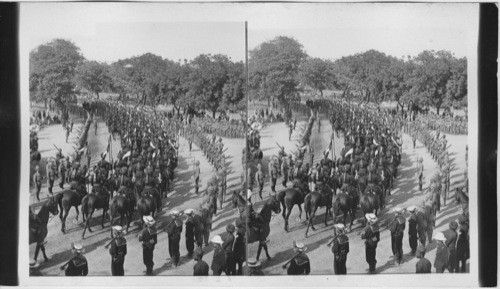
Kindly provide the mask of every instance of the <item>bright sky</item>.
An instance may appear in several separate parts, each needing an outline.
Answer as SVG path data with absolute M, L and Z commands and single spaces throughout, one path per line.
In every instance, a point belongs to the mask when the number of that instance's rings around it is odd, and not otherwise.
M 206 4 L 188 3 L 181 4 L 171 3 L 21 3 L 21 36 L 30 50 L 55 38 L 65 38 L 77 43 L 86 59 L 110 62 L 124 58 L 151 52 L 173 60 L 192 59 L 202 53 L 224 53 L 236 61 L 244 60 L 244 21 L 248 21 L 250 49 L 279 35 L 292 36 L 302 44 L 310 56 L 333 59 L 373 49 L 398 57 L 409 55 L 415 56 L 423 50 L 449 50 L 459 58 L 475 51 L 478 11 L 478 5 L 449 3 L 441 4 L 359 4 L 326 3 L 322 4 L 280 3 Z

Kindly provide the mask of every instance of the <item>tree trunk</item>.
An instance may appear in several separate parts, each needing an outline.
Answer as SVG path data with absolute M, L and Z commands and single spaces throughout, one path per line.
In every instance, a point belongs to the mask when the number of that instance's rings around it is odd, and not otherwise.
M 216 110 L 216 108 L 215 110 L 212 110 L 212 116 L 215 120 Z

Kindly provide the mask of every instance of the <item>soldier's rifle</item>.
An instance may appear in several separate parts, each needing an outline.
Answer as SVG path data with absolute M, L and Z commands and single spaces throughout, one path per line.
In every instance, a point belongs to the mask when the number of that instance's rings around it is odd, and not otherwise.
M 303 252 L 300 252 L 296 254 L 296 255 L 281 267 L 284 269 L 286 269 L 289 263 L 290 264 L 292 261 L 293 260 L 301 254 Z

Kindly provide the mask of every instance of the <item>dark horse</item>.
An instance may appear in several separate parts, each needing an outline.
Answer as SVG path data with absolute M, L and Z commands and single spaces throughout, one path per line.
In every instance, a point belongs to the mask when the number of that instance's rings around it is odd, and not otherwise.
M 279 214 L 281 211 L 280 204 L 276 197 L 277 196 L 271 196 L 266 202 L 258 214 L 263 222 L 263 224 L 259 231 L 251 225 L 248 226 L 247 245 L 258 241 L 259 245 L 257 255 L 257 260 L 259 259 L 262 248 L 264 248 L 266 256 L 269 261 L 271 258 L 268 252 L 268 248 L 266 243 L 266 239 L 270 233 L 270 228 L 269 224 L 271 220 L 272 212 Z
M 117 195 L 113 197 L 112 201 L 110 206 L 111 226 L 113 225 L 113 221 L 117 214 L 121 215 L 120 216 L 120 227 L 122 224 L 124 216 L 127 221 L 126 234 L 128 232 L 133 215 L 136 205 L 137 200 L 133 189 L 128 188 L 124 187 L 118 190 Z
M 98 209 L 104 210 L 102 214 L 101 225 L 103 229 L 104 227 L 105 218 L 108 212 L 109 208 L 109 192 L 107 187 L 103 185 L 95 186 L 94 189 L 97 193 L 91 193 L 82 198 L 82 210 L 83 218 L 85 223 L 83 232 L 82 233 L 82 240 L 85 236 L 85 232 L 88 227 L 89 232 L 92 232 L 90 225 L 90 221 L 92 217 L 95 210 Z
M 282 215 L 285 221 L 285 225 L 284 227 L 285 231 L 289 232 L 289 222 L 288 224 L 289 217 L 294 206 L 297 205 L 299 209 L 299 220 L 301 219 L 302 211 L 302 205 L 304 201 L 305 196 L 310 192 L 306 184 L 303 188 L 297 188 L 295 187 L 286 189 L 281 191 L 277 194 L 277 198 L 280 202 L 283 208 L 283 212 Z
M 144 225 L 143 215 L 144 216 L 151 215 L 153 218 L 154 216 L 157 208 L 156 199 L 151 195 L 149 193 L 138 198 L 137 203 L 137 209 L 139 213 L 141 224 L 140 228 L 142 229 Z
M 45 261 L 48 261 L 48 257 L 46 256 L 44 244 L 44 240 L 48 233 L 47 226 L 49 219 L 49 212 L 53 215 L 59 214 L 57 204 L 54 199 L 54 197 L 50 197 L 43 205 L 37 215 L 37 217 L 40 221 L 39 223 L 30 221 L 29 226 L 29 244 L 37 243 L 35 251 L 34 259 L 36 262 L 38 255 L 39 251 L 41 248 Z
M 462 210 L 462 214 L 467 215 L 468 215 L 469 211 L 468 206 L 469 208 L 469 196 L 464 192 L 463 188 L 456 188 L 455 191 L 455 200 L 457 203 L 457 204 L 461 206 Z
M 71 207 L 75 207 L 76 212 L 77 214 L 75 218 L 78 222 L 79 212 L 78 206 L 80 206 L 82 202 L 82 199 L 87 193 L 83 185 L 80 191 L 70 189 L 64 190 L 55 196 L 57 204 L 58 202 L 60 212 L 59 215 L 62 225 L 61 230 L 65 235 L 66 231 L 65 226 L 65 222 L 71 208 Z
M 341 190 L 343 192 L 339 194 L 334 197 L 333 206 L 333 218 L 335 222 L 337 216 L 342 212 L 344 217 L 343 218 L 343 223 L 345 226 L 347 215 L 350 214 L 351 219 L 350 221 L 349 230 L 351 230 L 357 209 L 358 201 L 357 190 L 354 186 L 349 186 Z
M 332 204 L 333 190 L 327 186 L 322 187 L 320 192 L 316 191 L 316 190 L 312 192 L 305 196 L 304 201 L 304 206 L 308 223 L 305 234 L 306 238 L 310 226 L 313 230 L 317 230 L 314 227 L 314 217 L 318 208 L 325 206 L 326 208 L 325 218 L 324 222 L 327 227 L 327 219 L 331 212 Z
M 380 207 L 379 196 L 376 195 L 371 193 L 365 193 L 361 191 L 359 191 L 359 202 L 363 215 L 363 225 L 366 225 L 366 220 L 364 216 L 368 213 L 374 213 L 376 216 Z

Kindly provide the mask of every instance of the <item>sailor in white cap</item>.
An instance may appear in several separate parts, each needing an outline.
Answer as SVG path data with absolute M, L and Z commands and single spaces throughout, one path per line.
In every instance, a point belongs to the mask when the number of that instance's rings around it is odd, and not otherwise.
M 180 240 L 182 231 L 183 223 L 180 219 L 181 211 L 173 210 L 169 213 L 172 217 L 172 221 L 166 226 L 165 230 L 168 234 L 168 241 L 169 254 L 172 261 L 172 265 L 175 269 L 178 265 L 180 257 Z
M 349 238 L 345 234 L 345 225 L 339 223 L 334 225 L 335 230 L 334 231 L 334 239 L 327 245 L 330 246 L 333 242 L 332 252 L 334 255 L 334 270 L 335 274 L 346 274 L 346 267 L 347 255 L 349 251 Z
M 402 215 L 403 209 L 397 207 L 393 209 L 395 217 L 391 222 L 388 227 L 390 228 L 391 234 L 391 244 L 392 252 L 396 259 L 396 263 L 399 265 L 402 260 L 403 252 L 402 245 L 405 227 L 406 219 Z
M 301 241 L 295 241 L 294 244 L 294 250 L 297 254 L 288 262 L 281 268 L 285 269 L 289 263 L 290 267 L 286 270 L 288 275 L 308 275 L 310 272 L 310 261 L 308 257 L 304 252 L 308 249 Z
M 409 225 L 408 233 L 409 243 L 411 250 L 410 255 L 414 256 L 416 253 L 418 242 L 418 230 L 417 232 L 418 219 L 416 214 L 417 208 L 416 206 L 411 206 L 406 209 L 410 213 L 410 217 L 408 219 L 408 227 Z
M 157 242 L 157 230 L 155 226 L 154 227 L 155 221 L 152 216 L 143 216 L 143 220 L 146 225 L 138 236 L 140 242 L 142 242 L 143 252 L 143 261 L 146 266 L 146 274 L 151 275 L 153 274 L 152 270 L 154 265 L 153 258 L 153 254 L 155 246 Z
M 123 228 L 120 226 L 113 226 L 112 229 L 114 234 L 114 238 L 111 242 L 111 248 L 108 250 L 112 258 L 111 269 L 112 267 L 112 276 L 124 276 L 124 259 L 127 252 L 127 244 L 125 239 L 123 236 Z
M 257 258 L 252 257 L 250 258 L 248 258 L 246 262 L 248 267 L 248 273 L 244 275 L 253 276 L 263 276 L 264 274 L 261 269 L 261 262 L 256 259 Z
M 81 244 L 72 244 L 72 250 L 71 250 L 75 255 L 70 261 L 61 267 L 62 270 L 67 264 L 67 268 L 65 270 L 65 275 L 68 276 L 87 276 L 88 272 L 88 266 L 87 259 L 82 255 L 85 251 L 85 250 Z
M 194 210 L 192 209 L 187 209 L 183 211 L 187 218 L 185 222 L 185 240 L 186 248 L 188 252 L 188 257 L 192 257 L 194 250 L 195 237 L 196 231 L 196 223 L 194 219 Z
M 436 267 L 436 273 L 444 273 L 445 269 L 448 267 L 449 259 L 448 251 L 447 247 L 444 243 L 446 239 L 446 238 L 442 232 L 437 232 L 434 236 L 434 238 L 437 242 L 436 254 L 434 264 L 435 269 Z
M 375 273 L 376 263 L 377 263 L 376 256 L 376 250 L 378 243 L 380 240 L 380 235 L 379 228 L 377 224 L 378 219 L 375 214 L 369 213 L 364 216 L 367 220 L 367 225 L 364 229 L 361 234 L 361 238 L 365 240 L 365 250 L 366 260 L 369 265 L 369 273 Z
M 220 235 L 215 235 L 212 239 L 211 241 L 214 245 L 214 252 L 211 267 L 214 276 L 220 276 L 224 270 L 226 266 L 225 253 L 223 249 L 222 248 L 223 241 Z

